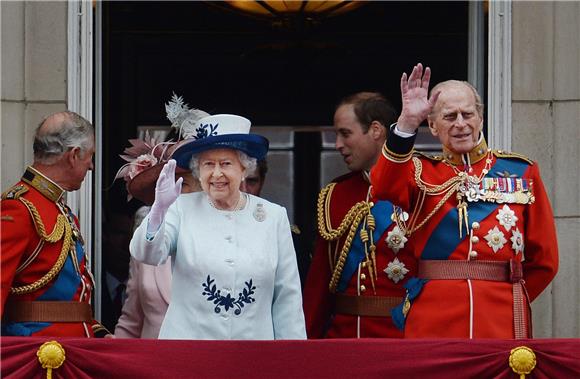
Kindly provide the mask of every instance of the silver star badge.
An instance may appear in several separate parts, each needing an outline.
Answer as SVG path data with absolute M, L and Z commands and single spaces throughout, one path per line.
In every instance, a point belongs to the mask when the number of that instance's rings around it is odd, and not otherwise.
M 496 217 L 501 225 L 507 230 L 505 231 L 510 231 L 512 227 L 514 227 L 519 218 L 515 215 L 515 213 L 508 205 L 504 205 L 501 209 L 498 210 L 498 214 Z
M 502 231 L 499 230 L 497 226 L 493 227 L 495 228 L 489 230 L 487 234 L 484 238 L 488 241 L 488 246 L 492 248 L 495 254 L 496 253 L 507 243 L 507 241 Z
M 387 243 L 388 247 L 392 249 L 396 253 L 405 246 L 405 244 L 408 240 L 401 231 L 397 225 L 390 231 L 389 231 L 385 240 Z
M 517 255 L 521 252 L 523 253 L 524 247 L 523 236 L 521 232 L 520 232 L 518 228 L 517 228 L 512 232 L 512 236 L 510 239 L 512 243 L 512 247 Z
M 404 276 L 410 271 L 406 268 L 404 263 L 400 261 L 396 257 L 393 261 L 388 263 L 387 267 L 383 270 L 387 275 L 389 279 L 390 279 L 395 283 L 397 283 L 404 278 Z

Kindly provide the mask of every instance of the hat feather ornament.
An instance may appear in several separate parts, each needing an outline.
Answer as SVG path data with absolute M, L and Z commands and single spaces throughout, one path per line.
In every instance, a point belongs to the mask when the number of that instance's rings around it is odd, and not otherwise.
M 196 135 L 197 120 L 209 116 L 209 114 L 199 109 L 190 109 L 188 105 L 184 103 L 183 98 L 173 93 L 172 99 L 165 105 L 167 117 L 172 123 L 172 127 L 178 129 L 180 139 L 186 139 L 191 138 Z
M 136 176 L 147 169 L 156 165 L 163 157 L 167 148 L 167 143 L 157 143 L 156 139 L 151 137 L 150 136 L 147 130 L 143 140 L 138 138 L 129 140 L 131 147 L 125 148 L 123 154 L 118 155 L 124 160 L 129 163 L 124 164 L 117 172 L 114 178 L 114 180 L 122 178 L 128 183 Z M 132 195 L 128 193 L 127 201 L 132 200 Z M 162 148 L 157 148 L 166 145 Z
M 143 139 L 128 139 L 131 146 L 124 149 L 123 154 L 118 155 L 127 162 L 117 172 L 114 179 L 124 178 L 128 192 L 127 201 L 131 200 L 134 196 L 145 203 L 149 203 L 149 196 L 143 195 L 143 187 L 148 187 L 143 182 L 149 182 L 154 177 L 158 176 L 158 172 L 163 165 L 171 158 L 173 147 L 179 142 L 190 138 L 196 134 L 196 126 L 199 119 L 209 116 L 209 114 L 199 109 L 191 109 L 184 101 L 182 97 L 173 93 L 172 99 L 165 105 L 167 119 L 172 123 L 171 127 L 177 129 L 177 140 L 161 142 L 150 136 L 148 131 L 146 131 Z M 135 183 L 133 180 L 139 176 L 139 183 Z M 146 201 L 143 196 L 147 197 Z M 146 172 L 146 175 L 141 175 Z

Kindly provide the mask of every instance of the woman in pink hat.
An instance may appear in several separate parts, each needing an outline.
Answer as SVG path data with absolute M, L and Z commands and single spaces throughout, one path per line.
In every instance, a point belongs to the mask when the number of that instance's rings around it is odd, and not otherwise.
M 305 339 L 300 283 L 289 223 L 285 209 L 264 199 L 239 191 L 246 174 L 254 170 L 257 160 L 264 158 L 268 149 L 268 142 L 264 137 L 249 133 L 251 122 L 240 116 L 223 114 L 204 117 L 195 124 L 194 135 L 176 145 L 170 161 L 164 165 L 156 184 L 154 200 L 151 210 L 134 234 L 130 246 L 131 254 L 136 260 L 152 265 L 159 265 L 173 258 L 172 298 L 158 338 L 172 339 Z M 182 179 L 175 179 L 175 168 L 190 169 L 201 185 L 201 192 L 180 195 Z
M 210 115 L 198 109 L 191 109 L 184 103 L 182 98 L 174 95 L 171 101 L 166 105 L 167 117 L 172 122 L 172 127 L 164 142 L 158 144 L 150 138 L 131 140 L 132 147 L 126 149 L 121 157 L 130 162 L 119 171 L 117 177 L 123 177 L 127 182 L 127 188 L 130 197 L 136 198 L 145 204 L 135 213 L 133 230 L 137 228 L 149 212 L 155 197 L 155 184 L 163 166 L 171 156 L 177 141 L 191 137 L 194 124 L 201 118 Z M 129 268 L 129 277 L 127 281 L 125 294 L 120 316 L 114 330 L 114 336 L 120 338 L 158 338 L 160 328 L 171 299 L 172 263 L 170 259 L 158 266 L 151 266 L 131 258 Z M 176 172 L 176 178 L 183 177 L 181 193 L 197 192 L 201 190 L 198 179 L 194 178 L 190 170 L 183 169 Z

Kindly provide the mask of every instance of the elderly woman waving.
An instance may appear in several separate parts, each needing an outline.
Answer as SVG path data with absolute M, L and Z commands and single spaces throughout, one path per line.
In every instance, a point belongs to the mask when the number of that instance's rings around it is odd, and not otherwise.
M 149 214 L 136 231 L 130 245 L 131 254 L 135 259 L 151 265 L 160 265 L 173 255 L 174 260 L 171 302 L 161 328 L 159 339 L 305 339 L 305 333 L 300 284 L 288 218 L 284 208 L 258 197 L 241 192 L 239 188 L 245 176 L 268 151 L 268 142 L 264 137 L 249 133 L 250 121 L 237 115 L 213 115 L 198 120 L 196 138 L 185 140 L 174 150 L 173 157 L 163 168 L 156 183 L 155 200 Z M 194 175 L 199 178 L 203 192 L 180 194 L 182 179 L 175 180 L 175 165 L 183 168 L 190 167 Z

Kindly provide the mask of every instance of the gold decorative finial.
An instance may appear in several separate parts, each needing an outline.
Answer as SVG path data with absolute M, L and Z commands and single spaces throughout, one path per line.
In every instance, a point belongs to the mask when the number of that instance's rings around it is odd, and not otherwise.
M 37 352 L 38 359 L 42 367 L 43 368 L 47 369 L 47 379 L 52 379 L 52 369 L 56 369 L 60 367 L 64 362 L 66 358 L 64 348 L 56 341 L 49 341 L 41 345 Z
M 536 358 L 535 354 L 532 349 L 525 346 L 520 346 L 511 350 L 509 361 L 509 365 L 516 374 L 520 375 L 520 379 L 524 379 L 526 374 L 528 374 L 535 368 L 536 364 Z

